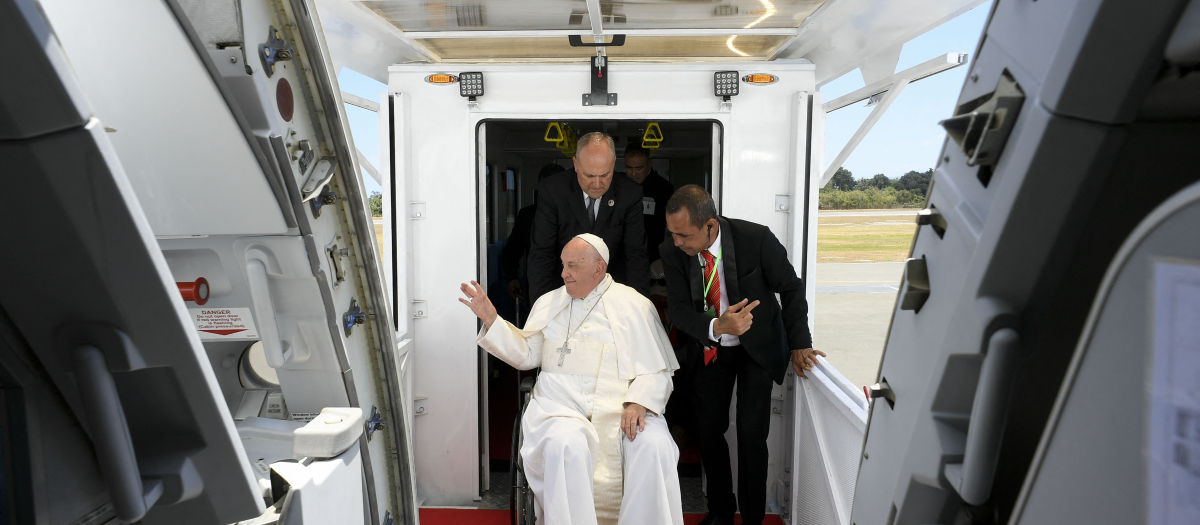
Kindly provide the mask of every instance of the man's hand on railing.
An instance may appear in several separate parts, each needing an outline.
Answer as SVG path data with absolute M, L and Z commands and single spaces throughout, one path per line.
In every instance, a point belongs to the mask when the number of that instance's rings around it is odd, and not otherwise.
M 824 357 L 827 355 L 824 352 L 810 348 L 792 350 L 792 366 L 797 375 L 803 378 L 807 378 L 804 370 L 810 370 L 818 364 L 817 355 Z

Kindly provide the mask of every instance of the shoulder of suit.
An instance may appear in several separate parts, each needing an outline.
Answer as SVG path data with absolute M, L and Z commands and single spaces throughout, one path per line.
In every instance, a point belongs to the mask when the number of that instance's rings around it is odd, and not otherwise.
M 731 228 L 735 230 L 735 239 L 737 235 L 751 235 L 758 236 L 769 230 L 767 226 L 740 219 L 724 217 L 726 221 L 730 224 Z

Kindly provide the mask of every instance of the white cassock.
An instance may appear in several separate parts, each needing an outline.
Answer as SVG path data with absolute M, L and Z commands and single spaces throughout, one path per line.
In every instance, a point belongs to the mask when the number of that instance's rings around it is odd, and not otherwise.
M 547 525 L 636 524 L 683 524 L 679 483 L 676 470 L 679 454 L 662 414 L 673 387 L 671 377 L 678 365 L 667 335 L 652 303 L 631 288 L 616 282 L 609 275 L 586 297 L 573 300 L 562 286 L 537 300 L 523 331 L 500 318 L 478 336 L 478 344 L 493 355 L 520 370 L 542 368 L 521 422 L 524 441 L 521 451 L 526 475 L 537 502 L 539 522 Z M 645 427 L 631 442 L 619 429 L 625 403 L 637 403 L 647 409 Z M 568 352 L 561 352 L 566 338 Z

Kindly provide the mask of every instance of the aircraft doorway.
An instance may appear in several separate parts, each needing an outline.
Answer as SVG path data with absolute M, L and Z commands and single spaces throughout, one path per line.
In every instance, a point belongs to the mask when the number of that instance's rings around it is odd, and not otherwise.
M 522 327 L 530 307 L 526 269 L 528 239 L 540 172 L 549 175 L 573 168 L 570 139 L 595 131 L 603 131 L 614 139 L 617 154 L 614 177 L 626 177 L 625 150 L 630 144 L 653 146 L 657 131 L 662 141 L 650 148 L 650 177 L 661 176 L 675 189 L 687 184 L 698 184 L 713 194 L 720 208 L 721 124 L 710 120 L 576 120 L 558 123 L 552 129 L 548 120 L 487 120 L 478 125 L 478 170 L 479 242 L 482 246 L 478 277 L 502 318 Z M 507 508 L 509 466 L 519 397 L 518 386 L 523 378 L 536 376 L 536 370 L 521 372 L 479 349 L 479 416 L 481 463 L 480 491 L 485 491 L 482 508 Z M 689 447 L 686 428 L 691 424 L 691 411 L 676 401 L 687 397 L 677 378 L 675 395 L 665 414 L 681 446 L 681 473 L 700 476 L 698 445 L 694 436 Z M 651 297 L 662 314 L 665 310 L 666 289 L 656 257 L 651 256 Z M 646 206 L 644 218 L 652 218 L 652 210 L 665 209 L 665 196 Z M 636 169 L 641 163 L 638 159 L 630 163 Z M 562 137 L 558 142 L 546 140 Z

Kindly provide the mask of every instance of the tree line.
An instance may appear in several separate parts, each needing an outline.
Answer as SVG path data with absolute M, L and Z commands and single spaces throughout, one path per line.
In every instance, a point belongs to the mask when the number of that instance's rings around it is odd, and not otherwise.
M 933 173 L 933 168 L 923 172 L 909 171 L 897 179 L 892 179 L 883 174 L 877 174 L 869 178 L 855 178 L 850 170 L 839 168 L 827 185 L 819 191 L 819 209 L 875 209 L 923 207 Z

